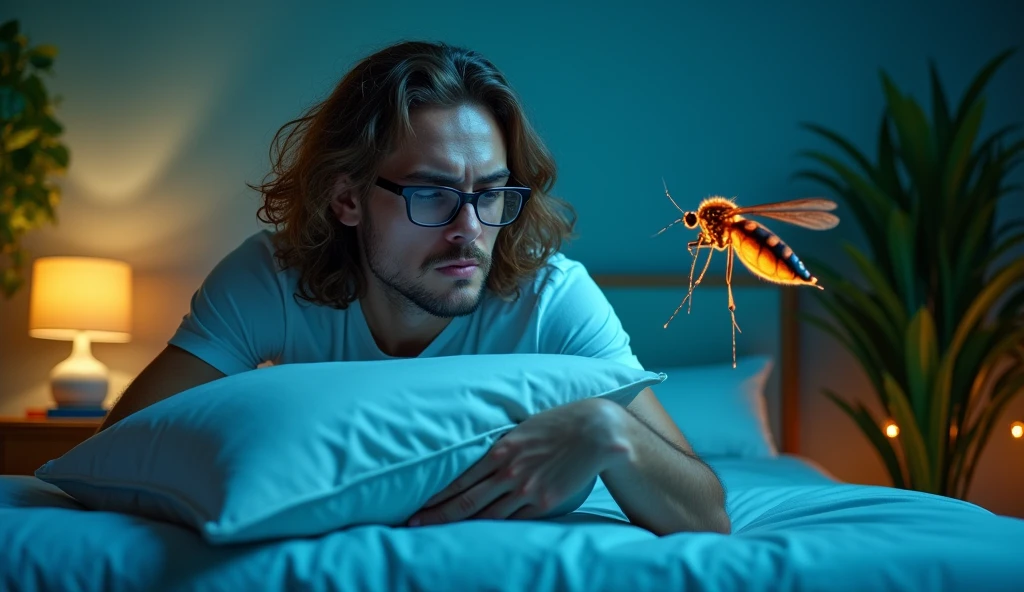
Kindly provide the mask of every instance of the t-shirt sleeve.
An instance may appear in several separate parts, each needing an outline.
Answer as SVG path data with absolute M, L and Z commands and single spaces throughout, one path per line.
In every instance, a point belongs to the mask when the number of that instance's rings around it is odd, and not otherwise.
M 269 246 L 257 237 L 252 237 L 227 255 L 215 266 L 192 297 L 189 310 L 168 343 L 188 351 L 227 375 L 254 369 L 262 362 L 275 359 L 283 348 L 285 327 L 283 291 Z
M 632 351 L 630 340 L 609 300 L 581 263 L 573 262 L 553 270 L 544 285 L 539 300 L 539 338 L 541 351 L 614 360 L 641 369 L 642 365 Z

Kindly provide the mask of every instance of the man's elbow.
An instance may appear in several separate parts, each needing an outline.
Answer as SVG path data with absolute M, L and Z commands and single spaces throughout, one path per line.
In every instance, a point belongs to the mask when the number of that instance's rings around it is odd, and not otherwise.
M 692 531 L 703 532 L 709 532 L 729 535 L 732 529 L 731 519 L 725 508 L 724 495 L 724 490 L 721 497 L 715 496 L 714 500 L 708 503 L 695 515 L 691 512 Z
M 731 520 L 727 512 L 722 507 L 713 507 L 699 514 L 689 511 L 683 513 L 671 524 L 650 525 L 647 529 L 659 536 L 664 536 L 682 533 L 713 533 L 727 535 L 731 534 L 732 529 Z
M 725 509 L 716 507 L 707 518 L 706 523 L 705 530 L 709 532 L 713 532 L 726 535 L 731 534 L 731 519 Z
M 709 512 L 709 531 L 727 535 L 731 533 L 732 528 L 731 519 L 725 507 L 725 492 L 720 480 L 718 483 L 718 495 Z

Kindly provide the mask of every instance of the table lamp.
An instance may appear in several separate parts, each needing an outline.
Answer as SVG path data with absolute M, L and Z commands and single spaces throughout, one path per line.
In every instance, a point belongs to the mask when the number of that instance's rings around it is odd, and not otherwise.
M 85 257 L 44 257 L 34 260 L 30 292 L 29 335 L 36 338 L 73 341 L 72 351 L 69 357 L 55 366 L 50 373 L 51 396 L 58 409 L 86 409 L 99 410 L 108 393 L 109 369 L 91 354 L 92 342 L 113 342 L 122 343 L 130 341 L 132 271 L 127 263 L 113 260 Z

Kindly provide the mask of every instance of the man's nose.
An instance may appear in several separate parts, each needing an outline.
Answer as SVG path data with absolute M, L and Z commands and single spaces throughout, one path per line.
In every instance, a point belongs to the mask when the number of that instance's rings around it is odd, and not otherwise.
M 460 210 L 455 218 L 447 228 L 448 240 L 455 242 L 471 242 L 479 236 L 482 230 L 482 226 L 477 215 L 475 208 L 472 204 L 465 204 Z

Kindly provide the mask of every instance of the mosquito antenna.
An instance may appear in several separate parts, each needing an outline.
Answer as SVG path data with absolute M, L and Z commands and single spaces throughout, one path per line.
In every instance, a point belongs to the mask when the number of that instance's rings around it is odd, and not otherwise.
M 671 196 L 667 187 L 667 182 L 666 184 L 665 180 L 663 176 L 663 184 L 665 193 L 668 198 L 680 213 L 685 213 L 683 209 L 677 204 Z
M 675 220 L 665 227 L 660 230 L 656 233 L 652 235 L 651 234 L 651 238 L 657 237 L 658 236 L 672 226 L 682 221 L 682 218 Z

